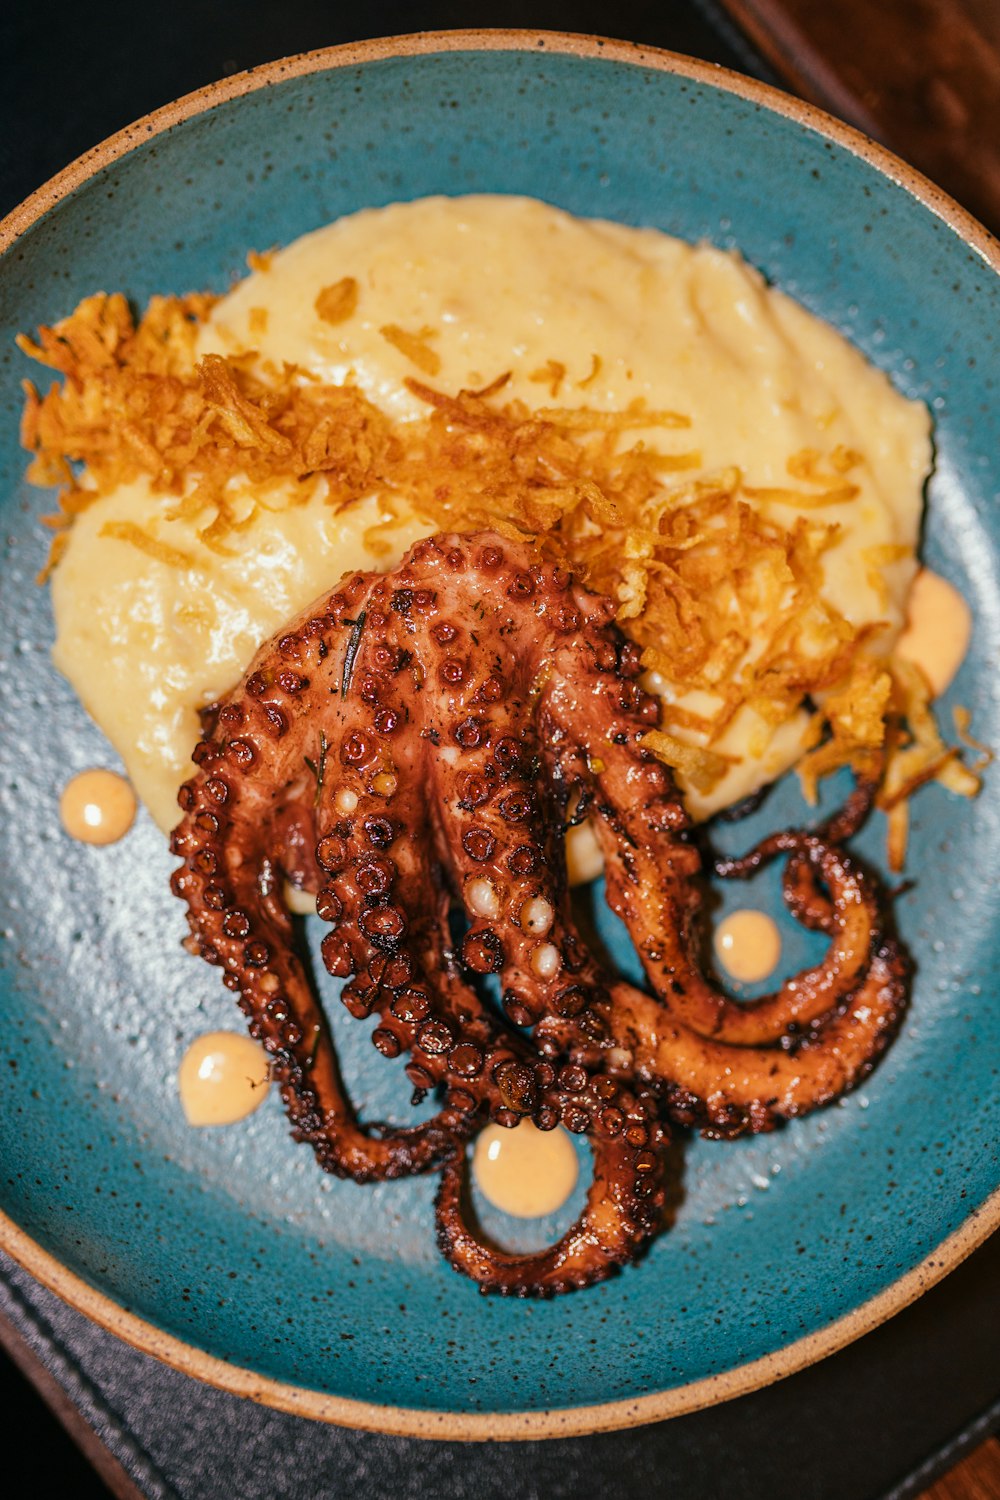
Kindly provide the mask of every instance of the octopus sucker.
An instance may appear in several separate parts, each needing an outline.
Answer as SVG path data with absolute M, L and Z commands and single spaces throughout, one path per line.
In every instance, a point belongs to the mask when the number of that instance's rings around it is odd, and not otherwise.
M 783 832 L 722 872 L 745 877 L 769 858 L 787 857 L 784 892 L 792 915 L 830 938 L 824 959 L 757 1002 L 736 1002 L 701 967 L 703 853 L 670 771 L 643 744 L 659 706 L 639 685 L 639 653 L 614 622 L 614 607 L 526 542 L 486 533 L 432 536 L 416 544 L 392 574 L 353 573 L 261 647 L 240 684 L 206 716 L 171 847 L 183 860 L 172 887 L 187 904 L 191 949 L 219 968 L 269 1056 L 295 1137 L 311 1145 L 323 1169 L 359 1182 L 438 1171 L 437 1240 L 449 1263 L 487 1292 L 544 1297 L 596 1282 L 640 1256 L 663 1222 L 666 1150 L 675 1124 L 719 1138 L 766 1130 L 832 1100 L 870 1071 L 896 1028 L 906 1001 L 907 960 L 887 928 L 881 886 L 842 845 L 864 812 L 864 788 L 839 819 L 815 832 Z M 488 1119 L 510 1128 L 527 1116 L 543 1131 L 559 1125 L 589 1139 L 594 1171 L 583 1213 L 556 1245 L 534 1255 L 507 1255 L 484 1240 L 464 1206 L 467 1143 Z M 330 1031 L 300 954 L 283 894 L 286 880 L 313 894 L 325 930 L 320 953 L 351 1016 L 376 1019 L 371 1042 L 387 1058 L 403 1058 L 414 1101 L 434 1097 L 436 1113 L 423 1124 L 362 1122 L 344 1088 Z M 573 919 L 563 845 L 568 823 L 589 815 L 605 857 L 607 901 L 625 923 L 644 964 L 647 992 L 609 972 Z

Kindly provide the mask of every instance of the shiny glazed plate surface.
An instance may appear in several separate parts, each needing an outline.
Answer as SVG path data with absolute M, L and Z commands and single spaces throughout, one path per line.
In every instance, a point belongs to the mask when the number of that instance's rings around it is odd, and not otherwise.
M 531 194 L 573 211 L 737 247 L 774 282 L 837 327 L 934 414 L 937 451 L 923 556 L 967 594 L 977 621 L 971 652 L 948 700 L 972 708 L 977 736 L 998 745 L 999 517 L 994 499 L 1000 418 L 995 389 L 1000 290 L 992 241 L 909 170 L 804 106 L 713 68 L 617 44 L 523 34 L 466 35 L 343 48 L 263 69 L 160 112 L 93 154 L 12 216 L 0 269 L 0 496 L 5 554 L 0 579 L 0 745 L 3 1068 L 0 1242 L 86 1312 L 193 1374 L 303 1413 L 387 1430 L 441 1436 L 537 1436 L 623 1425 L 693 1408 L 781 1376 L 867 1330 L 956 1263 L 999 1221 L 998 777 L 970 804 L 929 787 L 916 800 L 907 874 L 916 882 L 896 903 L 898 925 L 917 965 L 912 1011 L 880 1069 L 845 1102 L 769 1136 L 725 1145 L 692 1140 L 683 1151 L 676 1220 L 639 1267 L 602 1286 L 542 1305 L 483 1298 L 439 1260 L 432 1239 L 433 1178 L 362 1188 L 323 1177 L 308 1151 L 291 1143 L 276 1094 L 247 1123 L 220 1131 L 191 1131 L 176 1099 L 175 1066 L 193 1035 L 241 1022 L 216 973 L 182 953 L 183 912 L 166 887 L 173 859 L 145 813 L 124 843 L 102 851 L 71 843 L 58 827 L 58 795 L 72 772 L 115 759 L 47 658 L 53 632 L 47 594 L 33 584 L 48 542 L 38 520 L 50 500 L 23 484 L 17 424 L 26 365 L 12 335 L 63 315 L 88 291 L 123 289 L 140 305 L 153 293 L 226 288 L 252 248 L 267 249 L 354 209 L 427 194 L 496 191 Z M 346 1075 L 370 1118 L 397 1116 L 405 1091 L 398 1068 L 377 1057 L 361 1024 L 329 1005 Z M 791 782 L 724 837 L 732 849 L 804 815 Z M 789 967 L 813 959 L 817 949 L 782 916 L 775 878 L 722 896 L 765 907 L 781 921 Z M 595 912 L 626 971 L 635 961 L 596 895 Z M 563 1216 L 518 1232 L 517 1244 L 540 1243 L 563 1227 Z M 881 866 L 884 828 L 873 823 L 860 847 Z

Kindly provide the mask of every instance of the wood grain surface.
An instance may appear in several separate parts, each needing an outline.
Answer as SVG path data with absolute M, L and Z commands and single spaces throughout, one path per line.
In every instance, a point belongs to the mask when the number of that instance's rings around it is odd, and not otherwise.
M 1000 1441 L 994 1436 L 977 1449 L 953 1470 L 941 1478 L 924 1493 L 919 1500 L 1000 1500 Z
M 941 185 L 996 233 L 1000 232 L 1000 3 L 996 0 L 796 0 L 720 0 L 727 11 L 790 88 L 881 141 Z

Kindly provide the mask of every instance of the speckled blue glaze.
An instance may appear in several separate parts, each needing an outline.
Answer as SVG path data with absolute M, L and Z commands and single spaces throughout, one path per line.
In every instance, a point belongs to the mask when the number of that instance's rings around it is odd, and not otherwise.
M 885 1062 L 860 1093 L 771 1137 L 724 1145 L 693 1141 L 685 1151 L 677 1219 L 639 1268 L 573 1298 L 533 1306 L 482 1298 L 438 1259 L 432 1238 L 433 1179 L 364 1189 L 323 1177 L 309 1152 L 290 1143 L 276 1096 L 242 1127 L 198 1132 L 185 1127 L 174 1089 L 175 1065 L 194 1034 L 240 1021 L 215 972 L 181 952 L 182 911 L 166 890 L 172 860 L 145 814 L 122 845 L 98 851 L 71 843 L 58 828 L 57 794 L 72 771 L 115 759 L 49 661 L 52 629 L 47 595 L 32 584 L 47 544 L 37 519 L 49 500 L 24 486 L 16 428 L 26 362 L 13 350 L 13 332 L 63 315 L 88 291 L 123 288 L 140 304 L 154 292 L 226 287 L 243 269 L 247 249 L 283 243 L 354 208 L 436 192 L 500 191 L 532 194 L 573 210 L 740 248 L 769 278 L 848 334 L 907 393 L 932 404 L 938 445 L 924 554 L 966 592 L 977 617 L 973 647 L 951 696 L 973 708 L 978 735 L 1000 745 L 997 332 L 1000 328 L 1000 280 L 943 220 L 840 144 L 726 91 L 645 66 L 526 50 L 393 58 L 276 82 L 146 140 L 35 224 L 0 265 L 0 485 L 5 559 L 0 577 L 0 797 L 3 1048 L 1 1207 L 46 1249 L 125 1308 L 206 1351 L 265 1375 L 333 1394 L 400 1406 L 478 1413 L 598 1403 L 673 1388 L 783 1348 L 863 1304 L 933 1252 L 998 1186 L 1000 1019 L 997 928 L 1000 813 L 996 774 L 974 806 L 930 787 L 916 802 L 909 871 L 916 883 L 898 902 L 898 923 L 918 965 L 912 1013 Z M 399 1079 L 367 1043 L 366 1027 L 331 1007 L 348 1077 L 376 1116 L 399 1109 Z M 802 813 L 790 784 L 729 838 L 735 846 Z M 767 876 L 753 894 L 777 914 L 775 884 Z M 609 916 L 603 925 L 626 967 L 633 961 Z M 872 829 L 863 846 L 879 863 L 882 830 Z

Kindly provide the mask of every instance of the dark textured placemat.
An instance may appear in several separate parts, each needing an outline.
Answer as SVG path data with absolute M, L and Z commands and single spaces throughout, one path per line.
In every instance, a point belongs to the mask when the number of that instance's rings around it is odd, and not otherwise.
M 243 1500 L 293 1500 L 347 1493 L 369 1500 L 466 1500 L 584 1500 L 592 1495 L 614 1500 L 665 1493 L 751 1500 L 908 1500 L 1000 1423 L 1000 1237 L 995 1238 L 919 1302 L 848 1349 L 777 1385 L 705 1411 L 633 1431 L 547 1442 L 462 1444 L 395 1438 L 329 1427 L 272 1411 L 208 1388 L 126 1347 L 49 1294 L 0 1256 L 0 1315 L 7 1318 L 60 1383 L 140 1491 L 151 1500 L 176 1495 L 191 1500 L 233 1495 Z
M 38 1360 L 143 1495 L 278 1500 L 351 1492 L 372 1500 L 476 1496 L 478 1500 L 569 1500 L 676 1492 L 772 1500 L 906 1500 L 1000 1422 L 1000 1238 L 905 1313 L 841 1354 L 781 1384 L 725 1406 L 632 1432 L 546 1443 L 469 1446 L 390 1438 L 319 1426 L 215 1392 L 127 1348 L 71 1310 L 0 1256 L 0 1315 L 27 1356 Z M 460 26 L 533 26 L 608 34 L 688 52 L 766 77 L 747 46 L 709 0 L 605 3 L 409 4 L 378 0 L 353 14 L 320 0 L 182 0 L 139 8 L 130 0 L 96 0 L 88 6 L 8 0 L 0 9 L 0 214 L 70 159 L 151 108 L 222 75 L 289 53 L 367 36 Z M 34 1452 L 35 1479 L 45 1493 L 57 1486 L 49 1454 Z M 13 1409 L 0 1389 L 9 1424 Z

